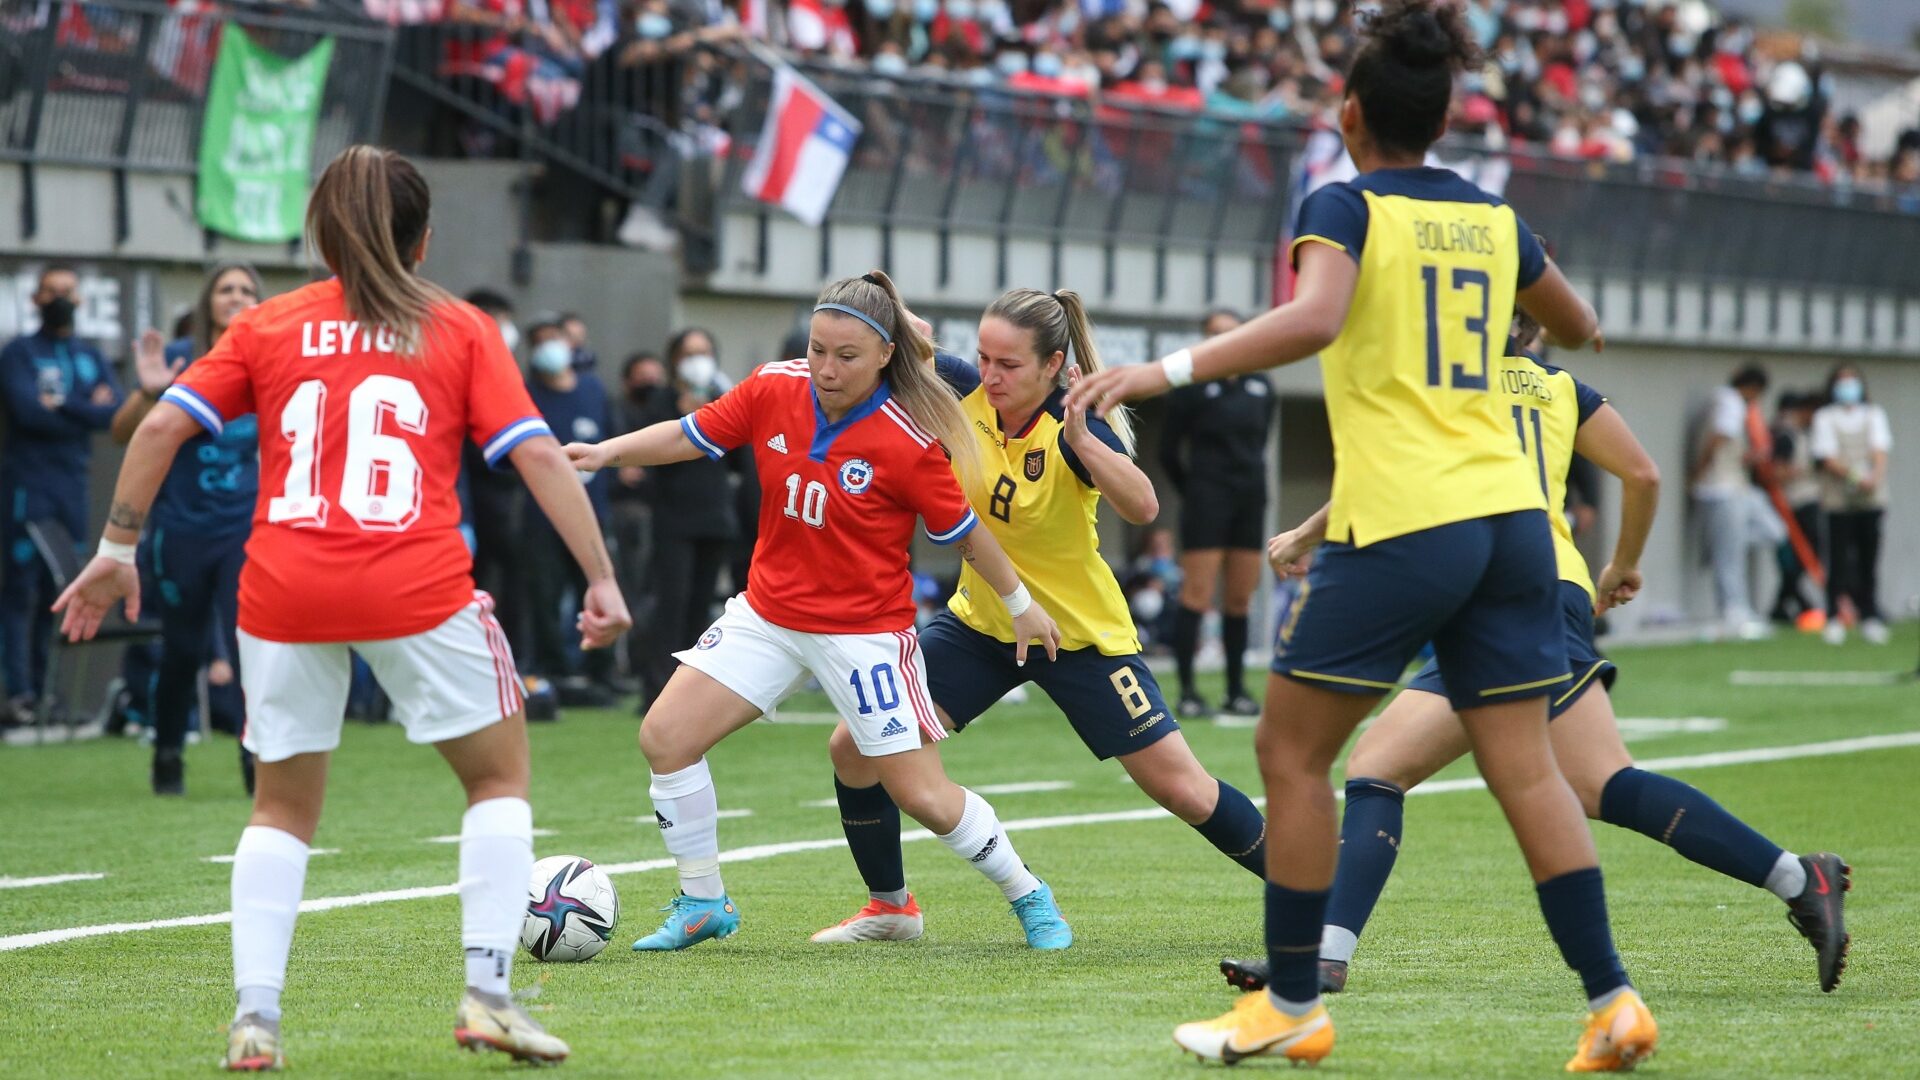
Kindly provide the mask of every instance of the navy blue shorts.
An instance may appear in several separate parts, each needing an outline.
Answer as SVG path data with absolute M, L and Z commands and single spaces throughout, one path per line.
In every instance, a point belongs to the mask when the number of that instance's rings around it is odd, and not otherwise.
M 1324 542 L 1281 627 L 1272 671 L 1323 689 L 1376 696 L 1395 689 L 1407 664 L 1429 640 L 1456 710 L 1563 692 L 1570 676 L 1550 527 L 1545 511 L 1523 511 L 1442 525 L 1358 548 L 1340 542 Z
M 1596 683 L 1611 688 L 1617 676 L 1617 666 L 1598 654 L 1593 634 L 1594 622 L 1592 599 L 1579 585 L 1561 580 L 1559 586 L 1567 649 L 1572 675 L 1571 685 L 1556 687 L 1549 701 L 1549 720 L 1554 719 L 1569 709 Z M 1430 660 L 1407 685 L 1406 689 L 1419 690 L 1443 696 L 1449 696 L 1437 664 Z
M 1014 646 L 970 628 L 950 612 L 942 612 L 918 635 L 933 701 L 960 731 L 1018 685 L 1031 681 L 1050 697 L 1097 759 L 1105 760 L 1142 750 L 1179 728 L 1152 673 L 1141 655 L 1108 656 L 1093 647 L 1060 651 L 1052 662 L 1038 645 L 1030 646 L 1025 667 L 1016 666 Z

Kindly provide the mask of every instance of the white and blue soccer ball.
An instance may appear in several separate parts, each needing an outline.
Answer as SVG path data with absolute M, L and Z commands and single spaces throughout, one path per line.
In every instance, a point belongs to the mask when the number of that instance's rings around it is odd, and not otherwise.
M 539 961 L 576 962 L 590 960 L 605 948 L 618 920 L 619 902 L 611 877 L 587 859 L 575 856 L 552 856 L 535 862 L 530 880 L 528 910 L 521 937 L 524 948 Z

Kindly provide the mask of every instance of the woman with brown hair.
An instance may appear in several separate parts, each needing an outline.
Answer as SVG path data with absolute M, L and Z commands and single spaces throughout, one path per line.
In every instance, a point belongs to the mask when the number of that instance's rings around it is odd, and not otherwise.
M 411 742 L 434 744 L 467 789 L 459 865 L 467 990 L 456 1012 L 455 1038 L 463 1047 L 500 1049 L 521 1060 L 557 1061 L 570 1052 L 509 997 L 509 976 L 522 925 L 532 860 L 528 754 L 521 684 L 488 595 L 475 589 L 455 491 L 462 445 L 473 438 L 493 466 L 511 460 L 591 581 L 579 619 L 584 648 L 609 646 L 630 623 L 597 524 L 578 479 L 534 407 L 494 321 L 416 273 L 429 247 L 430 192 L 414 165 L 391 151 L 355 145 L 334 158 L 317 182 L 306 216 L 310 241 L 336 276 L 275 298 L 234 318 L 214 348 L 180 376 L 132 436 L 98 554 L 57 602 L 69 640 L 89 639 L 116 600 L 137 618 L 141 595 L 133 552 L 160 484 L 182 444 L 203 430 L 218 436 L 230 420 L 255 412 L 280 436 L 262 444 L 262 486 L 240 583 L 238 640 L 248 715 L 245 745 L 257 755 L 258 791 L 232 863 L 232 927 L 238 1007 L 229 1032 L 226 1068 L 248 1072 L 281 1066 L 280 993 L 331 753 L 338 744 L 350 678 L 350 647 L 372 666 Z
M 154 750 L 150 781 L 156 795 L 184 795 L 184 742 L 200 670 L 208 668 L 208 726 L 240 737 L 245 717 L 232 663 L 239 656 L 234 624 L 240 574 L 258 488 L 258 427 L 252 415 L 224 425 L 221 434 L 200 433 L 187 441 L 164 480 L 150 514 L 151 529 L 142 547 L 144 567 L 159 591 L 162 640 L 153 693 Z M 245 263 L 218 264 L 208 276 L 189 318 L 189 335 L 165 344 L 157 330 L 148 329 L 135 345 L 137 388 L 114 415 L 111 433 L 117 443 L 125 444 L 172 383 L 194 360 L 210 351 L 236 315 L 258 303 L 263 291 L 257 273 Z M 243 745 L 239 750 L 244 783 L 252 793 L 253 759 Z
M 933 712 L 920 650 L 909 554 L 916 517 L 933 543 L 954 546 L 998 599 L 978 598 L 1004 611 L 1018 664 L 1036 638 L 1053 658 L 1061 632 L 1026 588 L 992 533 L 981 528 L 954 474 L 976 482 L 982 468 L 959 403 L 935 372 L 932 343 L 912 321 L 890 279 L 878 271 L 827 285 L 813 310 L 807 358 L 766 364 L 721 397 L 676 422 L 662 422 L 603 443 L 566 447 L 580 470 L 655 465 L 751 448 L 762 490 L 759 533 L 746 589 L 692 647 L 675 655 L 681 664 L 649 709 L 638 738 L 651 772 L 650 793 L 662 836 L 679 869 L 680 887 L 662 927 L 633 945 L 640 951 L 676 950 L 737 933 L 741 920 L 720 875 L 716 793 L 705 754 L 724 738 L 772 710 L 811 676 L 818 679 L 890 798 L 1001 889 L 1032 948 L 1065 949 L 1073 939 L 1049 888 L 1026 869 L 987 801 L 948 779 L 934 744 L 948 735 Z

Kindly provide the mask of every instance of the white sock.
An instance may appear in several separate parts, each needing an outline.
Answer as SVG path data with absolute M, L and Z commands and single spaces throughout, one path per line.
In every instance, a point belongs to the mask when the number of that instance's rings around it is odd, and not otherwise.
M 1269 1002 L 1278 1010 L 1289 1017 L 1298 1019 L 1305 1016 L 1313 1010 L 1320 1000 L 1318 996 L 1305 1002 L 1296 1002 L 1279 997 L 1270 987 L 1266 991 Z
M 459 860 L 459 889 L 462 907 L 462 937 L 468 986 L 487 993 L 508 994 L 512 961 L 525 922 L 529 885 L 533 862 L 531 806 L 524 798 L 506 797 L 485 800 L 471 805 L 463 816 Z
M 309 846 L 285 831 L 265 826 L 248 826 L 243 831 L 235 852 L 231 875 L 232 947 L 239 1015 L 256 1012 L 267 1019 L 278 1019 L 292 934 L 303 891 Z
M 1805 891 L 1807 879 L 1805 867 L 1798 856 L 1791 852 L 1783 851 L 1764 882 L 1764 887 L 1783 901 L 1793 901 Z
M 717 833 L 717 798 L 707 761 L 703 758 L 693 765 L 670 774 L 652 773 L 649 791 L 666 849 L 676 859 L 682 892 L 691 897 L 714 899 L 725 895 L 719 868 L 719 847 Z
M 1343 962 L 1350 962 L 1357 948 L 1357 936 L 1351 931 L 1345 928 L 1328 924 L 1323 926 L 1322 942 L 1318 954 L 1319 959 Z
M 954 831 L 938 838 L 951 850 L 972 864 L 999 887 L 1009 903 L 1039 888 L 1040 882 L 1026 868 L 1015 851 L 1009 837 L 1003 831 L 992 807 L 972 790 L 965 790 L 965 803 L 961 821 Z

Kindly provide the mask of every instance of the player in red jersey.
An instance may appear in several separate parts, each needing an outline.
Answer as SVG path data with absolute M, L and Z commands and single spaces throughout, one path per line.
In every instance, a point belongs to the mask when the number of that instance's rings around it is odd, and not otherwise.
M 474 589 L 455 491 L 462 446 L 471 436 L 494 464 L 511 459 L 591 581 L 580 623 L 584 648 L 610 645 L 630 623 L 589 503 L 568 461 L 535 410 L 493 320 L 414 273 L 430 240 L 428 187 L 409 161 L 389 151 L 358 145 L 339 154 L 320 177 L 308 209 L 308 231 L 335 277 L 275 298 L 236 317 L 214 349 L 185 372 L 138 428 L 124 461 L 99 554 L 55 603 L 70 641 L 91 637 L 117 600 L 137 619 L 140 597 L 133 553 L 146 513 L 181 444 L 250 412 L 281 437 L 262 439 L 260 493 L 240 586 L 238 627 L 248 722 L 243 742 L 259 760 L 255 807 L 232 862 L 232 932 L 238 1005 L 225 1062 L 230 1071 L 272 1070 L 280 1065 L 279 997 L 331 752 L 338 744 L 350 676 L 349 646 L 372 665 L 411 741 L 434 744 L 459 776 L 469 798 L 459 848 L 467 992 L 456 1012 L 456 1038 L 468 1048 L 494 1047 L 523 1060 L 559 1061 L 569 1052 L 508 997 L 510 965 L 524 919 L 532 857 L 528 754 L 519 678 L 487 595 Z
M 746 589 L 690 649 L 642 724 L 639 742 L 651 768 L 650 793 L 667 848 L 678 864 L 681 888 L 662 927 L 633 945 L 639 951 L 679 949 L 738 931 L 741 917 L 721 884 L 714 786 L 704 754 L 724 737 L 770 711 L 811 676 L 818 679 L 895 802 L 1001 888 L 1034 948 L 1065 948 L 1072 938 L 1048 887 L 1027 871 L 987 802 L 947 778 L 933 744 L 947 735 L 933 711 L 915 630 L 910 550 L 916 516 L 936 544 L 953 544 L 1007 606 L 1022 663 L 1029 643 L 1038 639 L 1055 656 L 1060 633 L 1041 605 L 1032 601 L 1000 545 L 978 522 L 953 472 L 978 474 L 977 452 L 956 398 L 935 375 L 931 341 L 913 325 L 890 279 L 878 272 L 829 284 L 813 312 L 807 358 L 764 365 L 721 398 L 678 422 L 664 422 L 596 445 L 570 444 L 566 450 L 581 469 L 658 465 L 750 446 L 762 487 L 759 533 Z

